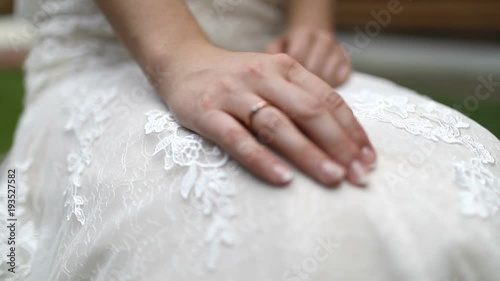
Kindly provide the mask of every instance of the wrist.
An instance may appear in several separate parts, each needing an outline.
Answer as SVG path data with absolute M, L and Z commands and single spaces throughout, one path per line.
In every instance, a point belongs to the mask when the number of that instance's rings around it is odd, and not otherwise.
M 325 31 L 333 34 L 335 32 L 335 28 L 332 25 L 324 23 L 316 22 L 318 23 L 310 22 L 305 22 L 307 23 L 301 22 L 290 22 L 287 28 L 288 33 L 289 32 L 294 30 L 303 29 L 311 30 L 316 31 L 320 30 L 321 31 Z
M 334 27 L 334 23 L 335 15 L 334 17 L 335 0 L 290 0 L 290 6 L 288 12 L 288 23 L 289 29 L 294 28 L 298 28 L 305 27 L 314 30 L 333 31 Z
M 190 64 L 207 54 L 215 52 L 220 49 L 216 47 L 204 38 L 197 38 L 199 39 L 188 40 L 167 46 L 160 44 L 154 44 L 146 50 L 144 52 L 145 56 L 140 60 L 143 70 L 152 83 L 156 86 L 159 84 L 168 83 L 176 73 L 179 73 L 181 69 L 187 68 L 185 65 Z

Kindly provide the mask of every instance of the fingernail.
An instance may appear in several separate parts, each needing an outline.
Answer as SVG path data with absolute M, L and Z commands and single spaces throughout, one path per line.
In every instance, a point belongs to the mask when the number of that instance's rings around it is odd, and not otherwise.
M 356 178 L 357 180 L 357 184 L 364 186 L 368 184 L 368 174 L 364 167 L 363 166 L 360 161 L 356 160 L 352 162 L 351 166 L 351 170 Z
M 279 165 L 274 165 L 273 170 L 274 173 L 279 177 L 279 181 L 282 183 L 287 183 L 291 181 L 293 179 L 294 175 L 289 169 L 283 166 L 278 164 Z
M 366 146 L 362 148 L 361 153 L 361 158 L 364 163 L 368 163 L 373 164 L 376 160 L 376 155 L 374 151 L 369 147 Z
M 321 164 L 320 168 L 324 178 L 326 182 L 338 181 L 345 177 L 346 172 L 344 168 L 337 164 L 327 160 Z

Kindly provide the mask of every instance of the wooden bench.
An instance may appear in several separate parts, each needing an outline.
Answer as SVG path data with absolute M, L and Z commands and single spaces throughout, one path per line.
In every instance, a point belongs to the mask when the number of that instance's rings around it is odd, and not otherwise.
M 431 35 L 461 38 L 472 38 L 492 40 L 496 40 L 500 39 L 500 1 L 495 0 L 385 0 L 338 0 L 337 9 L 337 23 L 339 29 L 350 30 L 357 26 L 362 27 L 368 22 L 374 20 L 373 13 L 377 13 L 383 10 L 387 10 L 388 3 L 395 1 L 399 2 L 402 9 L 401 13 L 393 14 L 390 22 L 387 26 L 383 28 L 382 32 L 393 32 L 417 35 Z
M 4 15 L 11 14 L 13 11 L 13 1 L 11 0 L 0 0 L 0 15 Z M 36 0 L 32 0 L 34 1 Z

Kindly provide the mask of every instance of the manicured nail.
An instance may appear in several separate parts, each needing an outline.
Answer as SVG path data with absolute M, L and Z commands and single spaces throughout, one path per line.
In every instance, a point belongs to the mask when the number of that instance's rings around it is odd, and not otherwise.
M 338 181 L 339 181 L 344 178 L 346 172 L 344 168 L 337 164 L 328 160 L 326 160 L 321 164 L 320 168 L 323 175 L 323 177 L 327 182 Z
M 278 178 L 281 183 L 287 183 L 291 181 L 293 179 L 294 175 L 289 169 L 279 164 L 275 165 L 274 164 L 273 171 Z
M 363 162 L 366 163 L 374 163 L 376 160 L 376 155 L 374 151 L 369 147 L 366 146 L 362 148 L 361 153 L 361 157 Z
M 363 166 L 360 161 L 356 160 L 352 162 L 351 166 L 351 170 L 356 178 L 357 180 L 357 184 L 364 186 L 368 184 L 368 174 L 364 167 Z

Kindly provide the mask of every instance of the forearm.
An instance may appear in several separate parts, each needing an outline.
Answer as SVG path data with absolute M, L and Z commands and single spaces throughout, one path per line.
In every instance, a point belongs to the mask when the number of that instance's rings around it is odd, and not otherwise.
M 168 67 L 177 60 L 193 54 L 199 46 L 211 44 L 182 0 L 97 0 L 97 4 L 108 19 L 119 37 L 131 54 L 146 71 L 151 78 L 155 80 L 159 79 L 157 72 L 168 71 Z
M 330 31 L 334 31 L 334 16 L 335 0 L 289 0 L 288 15 L 288 28 L 301 27 L 307 27 Z

